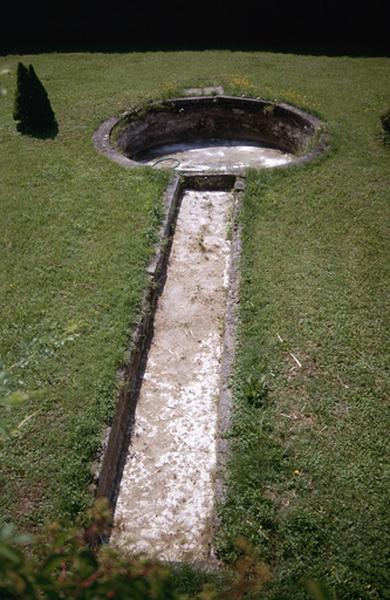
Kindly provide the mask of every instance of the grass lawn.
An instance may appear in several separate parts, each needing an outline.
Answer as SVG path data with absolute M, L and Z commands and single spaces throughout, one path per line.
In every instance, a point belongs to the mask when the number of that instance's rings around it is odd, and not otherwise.
M 147 97 L 160 96 L 172 87 L 222 83 L 232 91 L 247 90 L 262 97 L 287 101 L 318 114 L 328 125 L 332 141 L 331 151 L 313 164 L 291 169 L 249 173 L 241 220 L 243 241 L 239 349 L 234 377 L 235 405 L 230 437 L 232 450 L 228 496 L 221 510 L 222 526 L 218 541 L 221 556 L 229 562 L 238 555 L 233 541 L 240 535 L 248 539 L 271 569 L 273 578 L 264 597 L 281 599 L 306 597 L 299 579 L 312 576 L 328 582 L 340 598 L 385 598 L 390 586 L 384 563 L 388 544 L 388 480 L 387 429 L 390 419 L 386 400 L 387 368 L 386 311 L 387 305 L 390 150 L 383 148 L 379 116 L 390 104 L 390 60 L 386 58 L 336 58 L 220 51 L 201 52 L 109 54 L 49 54 L 0 58 L 0 70 L 11 69 L 0 77 L 9 94 L 0 98 L 0 192 L 1 196 L 0 347 L 2 394 L 17 391 L 26 398 L 7 414 L 10 427 L 19 427 L 1 454 L 1 519 L 16 522 L 22 530 L 34 531 L 44 522 L 59 516 L 75 517 L 92 501 L 90 465 L 112 411 L 119 367 L 124 360 L 129 332 L 135 322 L 145 280 L 144 269 L 151 255 L 167 174 L 146 169 L 127 171 L 94 152 L 90 136 L 102 120 Z M 56 139 L 40 140 L 18 135 L 11 117 L 17 61 L 32 62 L 47 89 L 60 127 Z

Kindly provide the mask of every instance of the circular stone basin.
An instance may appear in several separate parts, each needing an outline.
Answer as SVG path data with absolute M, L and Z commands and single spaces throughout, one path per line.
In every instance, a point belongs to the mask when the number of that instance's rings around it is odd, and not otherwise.
M 263 168 L 298 163 L 314 158 L 327 146 L 322 124 L 317 118 L 291 106 L 257 99 L 225 96 L 208 97 L 178 98 L 130 111 L 118 119 L 112 119 L 103 124 L 94 135 L 95 146 L 114 160 L 128 166 L 150 165 L 156 168 L 173 168 L 184 174 L 207 173 L 242 174 L 247 167 Z

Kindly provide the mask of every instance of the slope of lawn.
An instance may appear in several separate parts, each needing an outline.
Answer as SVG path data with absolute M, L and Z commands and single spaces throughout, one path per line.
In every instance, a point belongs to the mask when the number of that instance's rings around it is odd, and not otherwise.
M 388 434 L 390 421 L 388 389 L 389 243 L 390 155 L 377 138 L 378 123 L 376 115 L 382 111 L 386 76 L 367 64 L 353 72 L 346 59 L 330 64 L 325 76 L 317 72 L 308 79 L 294 72 L 294 87 L 311 97 L 315 93 L 314 104 L 331 127 L 333 147 L 329 156 L 300 170 L 250 173 L 242 213 L 242 265 L 240 345 L 235 377 L 236 409 L 231 434 L 233 452 L 228 500 L 222 512 L 225 530 L 219 545 L 224 557 L 235 556 L 232 540 L 241 535 L 252 542 L 266 561 L 273 565 L 274 581 L 266 598 L 295 598 L 304 596 L 299 578 L 326 579 L 341 598 L 384 598 L 390 587 L 387 559 L 389 539 L 389 467 Z M 335 65 L 346 65 L 343 75 Z
M 220 51 L 199 53 L 57 54 L 0 58 L 1 81 L 9 93 L 0 98 L 1 291 L 0 334 L 1 381 L 3 396 L 16 391 L 25 399 L 7 413 L 10 428 L 17 428 L 1 454 L 1 517 L 31 531 L 54 516 L 75 516 L 92 501 L 90 464 L 111 414 L 120 367 L 145 283 L 144 268 L 152 250 L 167 176 L 144 169 L 125 171 L 94 152 L 91 141 L 92 132 L 103 119 L 145 98 L 168 94 L 175 87 L 223 83 L 228 91 L 287 101 L 316 113 L 327 123 L 332 141 L 330 153 L 304 168 L 249 173 L 241 218 L 243 242 L 239 348 L 234 378 L 235 400 L 231 437 L 232 452 L 227 500 L 221 510 L 222 526 L 218 541 L 221 557 L 231 561 L 238 554 L 233 541 L 241 535 L 249 540 L 274 575 L 265 597 L 282 599 L 305 597 L 300 578 L 313 577 L 327 581 L 340 598 L 385 598 L 390 585 L 386 573 L 388 482 L 386 371 L 387 352 L 386 325 L 388 267 L 387 234 L 390 176 L 390 151 L 382 145 L 379 116 L 390 103 L 388 58 L 336 58 Z M 55 139 L 39 140 L 17 134 L 11 117 L 16 67 L 19 60 L 33 63 L 48 92 L 59 123 L 59 134 Z

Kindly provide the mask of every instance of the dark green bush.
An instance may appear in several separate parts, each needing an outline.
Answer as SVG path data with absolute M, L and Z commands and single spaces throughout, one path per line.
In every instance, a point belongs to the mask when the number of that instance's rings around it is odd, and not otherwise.
M 28 69 L 21 63 L 19 62 L 17 72 L 17 86 L 15 98 L 14 109 L 13 116 L 14 120 L 18 121 L 22 124 L 28 122 L 29 118 L 29 106 L 30 102 L 29 98 L 30 94 L 30 81 Z
M 390 145 L 390 108 L 384 112 L 381 117 L 381 121 L 384 133 L 384 141 L 386 145 Z
M 34 135 L 42 133 L 56 132 L 58 128 L 53 109 L 52 108 L 46 91 L 43 85 L 37 76 L 32 65 L 28 68 L 19 62 L 17 72 L 17 86 L 15 98 L 13 117 L 18 122 L 17 129 L 23 133 L 28 133 Z

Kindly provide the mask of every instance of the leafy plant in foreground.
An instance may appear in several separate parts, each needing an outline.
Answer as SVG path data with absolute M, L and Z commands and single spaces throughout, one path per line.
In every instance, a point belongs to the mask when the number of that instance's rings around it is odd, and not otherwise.
M 17 536 L 13 526 L 7 525 L 0 529 L 0 598 L 31 600 L 39 598 L 57 599 L 62 598 L 94 599 L 103 598 L 130 598 L 134 600 L 152 599 L 159 600 L 220 600 L 228 598 L 239 600 L 249 593 L 257 593 L 270 578 L 268 567 L 258 559 L 246 542 L 239 543 L 243 553 L 234 566 L 234 571 L 226 577 L 227 586 L 216 585 L 212 582 L 204 584 L 198 592 L 177 592 L 174 580 L 174 569 L 170 566 L 142 557 L 126 557 L 117 550 L 106 546 L 96 547 L 96 541 L 102 536 L 107 535 L 111 517 L 111 512 L 106 501 L 101 499 L 88 511 L 89 525 L 84 529 L 71 528 L 65 529 L 56 523 L 52 525 L 41 546 L 39 563 L 31 561 L 23 547 L 30 539 L 25 536 Z
M 51 539 L 42 552 L 42 556 L 38 565 L 32 563 L 21 545 L 26 540 L 16 537 L 12 526 L 4 526 L 0 534 L 0 597 L 5 598 L 21 598 L 25 599 L 48 598 L 131 598 L 135 600 L 149 598 L 169 600 L 175 598 L 172 586 L 169 569 L 155 562 L 136 558 L 128 561 L 112 549 L 103 548 L 99 553 L 92 550 L 89 543 L 105 532 L 108 525 L 110 513 L 105 502 L 100 501 L 89 511 L 90 523 L 86 530 L 76 529 L 63 529 L 55 523 L 51 529 Z

